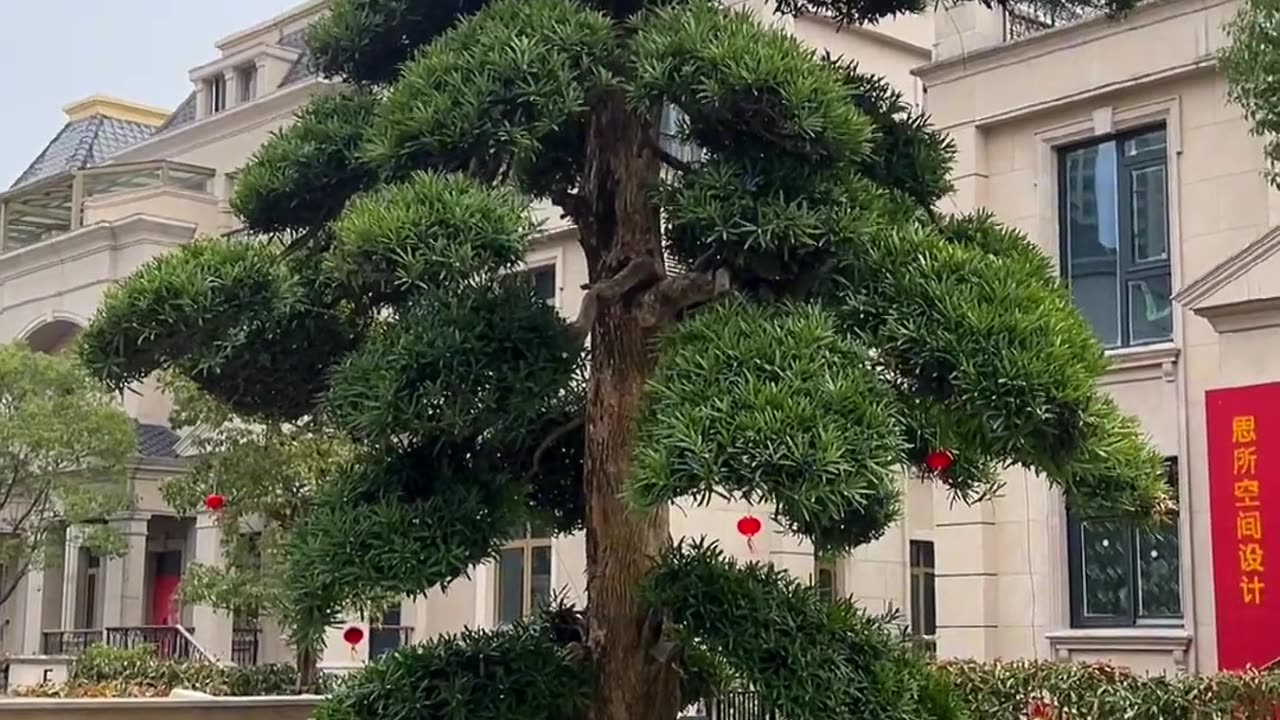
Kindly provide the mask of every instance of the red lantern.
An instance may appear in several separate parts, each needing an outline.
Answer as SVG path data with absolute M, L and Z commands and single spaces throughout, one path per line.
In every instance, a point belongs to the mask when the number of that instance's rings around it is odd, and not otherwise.
M 226 504 L 226 499 L 223 495 L 215 493 L 210 493 L 205 499 L 204 503 L 207 509 L 213 512 L 217 512 L 223 509 Z
M 350 626 L 345 629 L 343 633 L 343 640 L 354 648 L 357 645 L 364 639 L 364 632 L 360 627 Z
M 934 450 L 926 457 L 925 464 L 933 473 L 940 473 L 950 468 L 954 461 L 952 454 L 946 450 Z
M 762 522 L 757 518 L 748 514 L 739 519 L 737 523 L 737 528 L 738 532 L 747 538 L 747 544 L 750 551 L 754 553 L 755 550 L 753 541 L 753 537 L 761 531 L 762 527 Z

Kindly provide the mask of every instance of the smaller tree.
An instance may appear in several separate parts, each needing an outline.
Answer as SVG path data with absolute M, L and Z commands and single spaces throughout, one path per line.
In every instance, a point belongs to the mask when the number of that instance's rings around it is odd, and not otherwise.
M 61 530 L 75 525 L 81 544 L 98 555 L 113 556 L 123 551 L 123 538 L 106 520 L 133 505 L 124 469 L 136 446 L 134 424 L 102 385 L 92 379 L 71 356 L 38 354 L 22 344 L 0 344 L 0 570 L 0 608 L 6 604 L 26 575 L 62 558 Z
M 180 592 L 185 601 L 208 605 L 247 618 L 268 617 L 287 619 L 284 591 L 284 551 L 290 531 L 306 518 L 316 488 L 351 458 L 352 447 L 345 437 L 310 417 L 292 423 L 246 420 L 183 378 L 164 377 L 163 385 L 174 401 L 173 423 L 176 428 L 189 428 L 191 445 L 198 458 L 191 470 L 164 483 L 161 494 L 177 512 L 191 514 L 203 509 L 212 495 L 223 502 L 216 519 L 223 529 L 221 565 L 188 564 Z M 300 655 L 296 660 L 304 671 L 311 661 Z

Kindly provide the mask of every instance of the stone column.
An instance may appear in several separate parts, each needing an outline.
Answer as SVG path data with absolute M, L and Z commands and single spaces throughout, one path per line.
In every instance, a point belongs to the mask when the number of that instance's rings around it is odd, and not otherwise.
M 122 556 L 106 559 L 103 568 L 103 627 L 124 627 L 145 625 L 147 540 L 149 513 L 130 513 L 112 521 L 113 526 L 121 533 L 127 548 Z
M 970 658 L 990 661 L 998 656 L 998 620 L 997 531 L 994 505 L 990 501 L 973 506 L 960 503 L 953 504 L 947 488 L 934 486 L 936 591 L 937 603 L 937 654 L 939 658 Z
M 230 613 L 205 605 L 192 605 L 193 636 L 201 647 L 221 661 L 231 662 L 233 619 Z M 192 562 L 207 566 L 222 567 L 225 563 L 222 546 L 222 529 L 212 513 L 201 511 L 196 515 Z
M 81 538 L 77 527 L 72 526 L 67 529 L 63 555 L 63 562 L 61 623 L 60 627 L 64 630 L 76 629 L 76 607 L 81 567 Z
M 24 610 L 21 643 L 19 647 L 20 654 L 33 655 L 42 653 L 44 571 L 40 569 L 28 571 L 23 581 L 25 585 L 24 592 Z

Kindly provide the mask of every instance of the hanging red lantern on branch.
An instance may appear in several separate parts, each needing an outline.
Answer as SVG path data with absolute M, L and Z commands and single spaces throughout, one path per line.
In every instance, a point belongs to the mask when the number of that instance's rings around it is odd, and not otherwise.
M 746 515 L 739 519 L 737 523 L 737 531 L 742 535 L 746 537 L 749 550 L 754 553 L 755 549 L 753 540 L 754 536 L 760 532 L 762 528 L 762 523 L 759 518 L 750 515 Z
M 931 451 L 925 459 L 926 466 L 935 474 L 943 472 L 950 468 L 954 462 L 954 458 L 950 451 L 943 449 Z
M 357 658 L 357 646 L 363 641 L 365 633 L 363 629 L 357 626 L 349 626 L 342 632 L 342 638 L 350 647 L 351 658 L 354 662 Z
M 226 504 L 226 499 L 223 495 L 216 493 L 212 493 L 207 495 L 204 501 L 205 507 L 209 510 L 216 513 L 222 510 Z

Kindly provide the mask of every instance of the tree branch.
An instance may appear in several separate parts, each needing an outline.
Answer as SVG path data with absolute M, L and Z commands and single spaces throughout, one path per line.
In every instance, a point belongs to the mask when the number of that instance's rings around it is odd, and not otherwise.
M 693 166 L 689 163 L 679 158 L 664 148 L 660 140 L 650 135 L 645 137 L 645 143 L 661 162 L 669 168 L 678 172 L 687 173 L 693 170 Z
M 20 572 L 15 574 L 12 581 L 6 583 L 6 587 L 0 588 L 0 607 L 3 607 L 16 591 L 18 586 L 22 579 L 30 572 L 31 562 L 29 556 L 24 563 Z
M 671 324 L 680 313 L 692 306 L 707 302 L 728 290 L 728 279 L 722 269 L 691 271 L 665 278 L 647 293 L 644 299 L 643 321 L 647 327 L 665 327 Z M 707 255 L 695 262 L 695 266 L 703 263 Z
M 574 332 L 580 342 L 585 342 L 591 331 L 601 303 L 615 302 L 633 290 L 647 286 L 662 277 L 662 269 L 653 258 L 645 256 L 631 259 L 616 275 L 591 285 L 584 296 L 579 315 L 573 326 Z
M 553 445 L 569 433 L 582 426 L 585 421 L 585 416 L 579 415 L 569 421 L 553 429 L 541 442 L 534 452 L 531 461 L 531 465 L 525 476 L 526 481 L 532 480 L 539 470 L 543 458 Z

